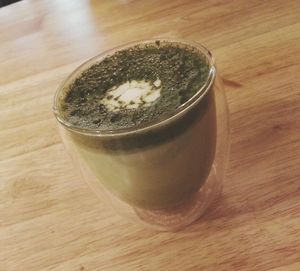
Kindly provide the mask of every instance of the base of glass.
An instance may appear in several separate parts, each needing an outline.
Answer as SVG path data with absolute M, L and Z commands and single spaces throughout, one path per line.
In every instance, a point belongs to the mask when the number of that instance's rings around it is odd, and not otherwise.
M 193 199 L 173 209 L 165 210 L 159 210 L 151 211 L 140 209 L 134 208 L 135 213 L 140 221 L 147 226 L 153 228 L 157 230 L 166 231 L 176 231 L 182 229 L 197 220 L 219 196 L 222 190 L 222 184 L 220 180 L 218 180 L 215 168 L 214 165 L 205 183 L 199 190 Z
M 191 200 L 175 208 L 166 210 L 146 210 L 132 206 L 122 201 L 104 188 L 99 185 L 99 181 L 91 174 L 87 168 L 81 166 L 81 171 L 85 180 L 98 196 L 103 200 L 103 199 L 121 215 L 130 219 L 131 221 L 139 223 L 156 230 L 163 231 L 177 231 L 184 228 L 198 219 L 219 196 L 222 190 L 222 182 L 218 177 L 215 165 L 213 165 L 210 173 L 205 183 Z

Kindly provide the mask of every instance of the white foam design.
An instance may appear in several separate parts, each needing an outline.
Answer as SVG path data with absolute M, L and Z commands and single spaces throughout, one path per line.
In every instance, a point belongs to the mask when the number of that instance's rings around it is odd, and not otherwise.
M 118 111 L 122 109 L 135 109 L 140 106 L 144 106 L 149 107 L 154 101 L 160 97 L 161 87 L 161 80 L 157 79 L 156 81 L 152 82 L 141 80 L 143 81 L 135 81 L 137 80 L 128 81 L 121 85 L 117 87 L 113 87 L 107 91 L 106 95 L 102 98 L 100 102 L 105 105 L 108 110 L 113 111 Z

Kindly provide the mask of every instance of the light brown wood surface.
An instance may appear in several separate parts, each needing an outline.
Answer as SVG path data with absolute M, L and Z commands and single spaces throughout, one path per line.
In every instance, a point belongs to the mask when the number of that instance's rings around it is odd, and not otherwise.
M 0 271 L 16 271 L 151 270 L 170 270 L 175 271 L 190 270 L 221 271 L 225 270 L 300 271 L 300 0 L 248 1 L 199 1 L 193 0 L 145 1 L 115 0 L 111 1 L 79 0 L 73 1 L 53 0 L 25 1 L 0 9 L 0 225 Z M 178 233 L 158 233 L 130 223 L 117 215 L 98 199 L 81 179 L 66 153 L 59 137 L 56 122 L 51 111 L 53 95 L 60 81 L 83 61 L 107 49 L 129 41 L 154 37 L 182 38 L 203 43 L 212 51 L 223 74 L 229 105 L 231 121 L 231 155 L 222 197 L 217 205 L 198 222 Z

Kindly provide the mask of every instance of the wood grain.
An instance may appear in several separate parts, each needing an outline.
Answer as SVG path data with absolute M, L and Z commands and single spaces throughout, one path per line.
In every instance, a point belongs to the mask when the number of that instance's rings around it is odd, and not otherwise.
M 27 0 L 0 9 L 0 153 L 0 271 L 113 270 L 197 270 L 220 271 L 226 270 L 295 271 L 300 270 L 300 31 L 300 4 L 298 0 L 248 1 L 187 0 L 111 1 L 80 0 L 68 1 L 33 1 Z M 72 165 L 61 143 L 51 109 L 53 95 L 60 81 L 83 61 L 104 50 L 129 41 L 155 37 L 166 37 L 190 39 L 206 44 L 213 52 L 223 76 L 231 114 L 231 149 L 230 164 L 224 184 L 224 193 L 218 204 L 200 221 L 179 233 L 157 233 L 124 220 L 99 201 L 81 180 L 79 173 Z

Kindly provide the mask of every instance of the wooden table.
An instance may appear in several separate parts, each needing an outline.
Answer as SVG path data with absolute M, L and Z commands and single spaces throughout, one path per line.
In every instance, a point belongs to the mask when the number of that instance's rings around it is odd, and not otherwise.
M 194 0 L 146 1 L 89 1 L 79 0 L 73 1 L 23 1 L 0 9 L 0 128 L 0 271 L 37 271 L 130 270 L 197 270 L 219 271 L 223 270 L 300 271 L 300 37 L 300 0 L 252 1 L 198 1 Z M 178 233 L 160 233 L 132 224 L 115 214 L 93 194 L 82 180 L 64 150 L 51 109 L 53 95 L 60 81 L 82 62 L 104 50 L 129 41 L 151 37 L 163 37 L 182 38 L 201 42 L 211 49 L 223 74 L 231 115 L 231 149 L 230 164 L 224 184 L 224 193 L 217 206 L 198 222 Z

